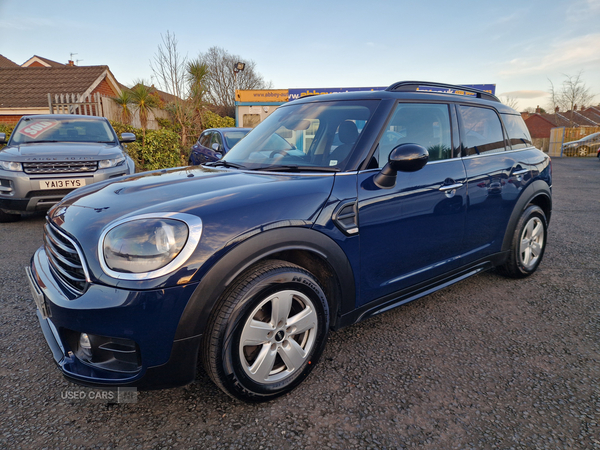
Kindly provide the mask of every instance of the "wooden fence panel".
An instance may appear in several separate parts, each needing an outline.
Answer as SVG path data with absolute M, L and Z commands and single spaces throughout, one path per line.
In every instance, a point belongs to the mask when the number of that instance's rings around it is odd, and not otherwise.
M 49 114 L 75 114 L 84 115 L 103 116 L 103 113 L 101 97 L 99 93 L 95 93 L 94 96 L 70 93 L 64 94 L 55 94 L 53 99 L 51 94 L 48 92 Z

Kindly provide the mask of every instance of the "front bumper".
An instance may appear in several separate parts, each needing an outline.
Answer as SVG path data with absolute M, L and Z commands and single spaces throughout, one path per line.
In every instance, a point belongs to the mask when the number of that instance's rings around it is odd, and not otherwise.
M 0 209 L 17 212 L 30 212 L 47 210 L 62 199 L 66 195 L 75 188 L 67 188 L 45 189 L 43 181 L 66 180 L 85 180 L 85 185 L 133 173 L 129 164 L 125 163 L 123 165 L 107 169 L 100 169 L 93 173 L 70 173 L 46 175 L 32 175 L 21 172 L 13 172 L 0 169 Z
M 197 359 L 201 335 L 175 340 L 174 336 L 184 309 L 197 284 L 190 284 L 170 288 L 144 291 L 131 291 L 92 283 L 84 294 L 72 300 L 67 297 L 51 272 L 44 250 L 40 247 L 32 257 L 31 270 L 28 275 L 34 297 L 37 289 L 37 313 L 40 324 L 55 361 L 66 378 L 80 384 L 99 387 L 136 387 L 140 389 L 153 389 L 182 386 L 195 380 Z M 72 338 L 83 333 L 96 336 L 106 336 L 135 343 L 138 353 L 139 367 L 133 371 L 108 370 L 104 366 L 85 361 L 78 356 L 77 339 Z

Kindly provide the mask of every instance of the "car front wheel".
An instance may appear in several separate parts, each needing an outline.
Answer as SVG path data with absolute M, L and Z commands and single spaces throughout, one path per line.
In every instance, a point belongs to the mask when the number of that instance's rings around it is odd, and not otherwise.
M 317 280 L 311 273 L 294 264 L 274 260 L 259 263 L 240 276 L 226 291 L 220 305 L 210 320 L 201 354 L 203 365 L 213 382 L 232 397 L 247 401 L 266 401 L 286 393 L 298 385 L 309 373 L 319 359 L 327 339 L 329 323 L 329 311 L 326 297 Z
M 512 240 L 509 259 L 499 270 L 506 275 L 515 278 L 522 278 L 531 275 L 537 268 L 541 262 L 545 249 L 547 237 L 547 221 L 543 210 L 539 207 L 531 204 L 522 214 L 517 224 Z
M 1 209 L 0 210 L 0 223 L 4 223 L 13 222 L 20 220 L 21 217 L 20 214 L 15 214 L 6 212 Z

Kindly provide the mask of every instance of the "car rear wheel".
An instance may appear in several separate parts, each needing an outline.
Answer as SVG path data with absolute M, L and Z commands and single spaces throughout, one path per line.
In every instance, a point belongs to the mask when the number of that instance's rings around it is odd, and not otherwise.
M 20 214 L 16 214 L 5 212 L 4 210 L 0 209 L 0 223 L 4 223 L 13 222 L 20 220 L 21 216 Z
M 542 209 L 535 205 L 530 205 L 522 214 L 517 224 L 512 240 L 509 259 L 500 269 L 501 272 L 508 276 L 515 278 L 522 278 L 533 274 L 541 262 L 545 249 L 547 237 L 547 222 L 546 217 Z
M 211 318 L 203 345 L 201 356 L 204 367 L 213 382 L 229 395 L 242 400 L 256 402 L 269 400 L 292 390 L 309 374 L 321 355 L 327 338 L 329 323 L 329 311 L 326 298 L 316 278 L 311 273 L 296 265 L 282 261 L 266 261 L 258 264 L 244 273 L 227 289 L 220 305 Z

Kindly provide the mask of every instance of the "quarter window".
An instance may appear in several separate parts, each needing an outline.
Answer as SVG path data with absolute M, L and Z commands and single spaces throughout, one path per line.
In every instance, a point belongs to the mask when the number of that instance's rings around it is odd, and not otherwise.
M 462 138 L 465 156 L 476 155 L 486 152 L 496 152 L 505 150 L 505 141 L 501 123 L 498 116 L 494 110 L 486 108 L 474 107 L 462 105 L 458 107 L 462 125 Z
M 531 136 L 523 120 L 520 115 L 502 114 L 502 116 L 508 135 L 510 144 L 512 149 L 526 148 L 532 146 Z

